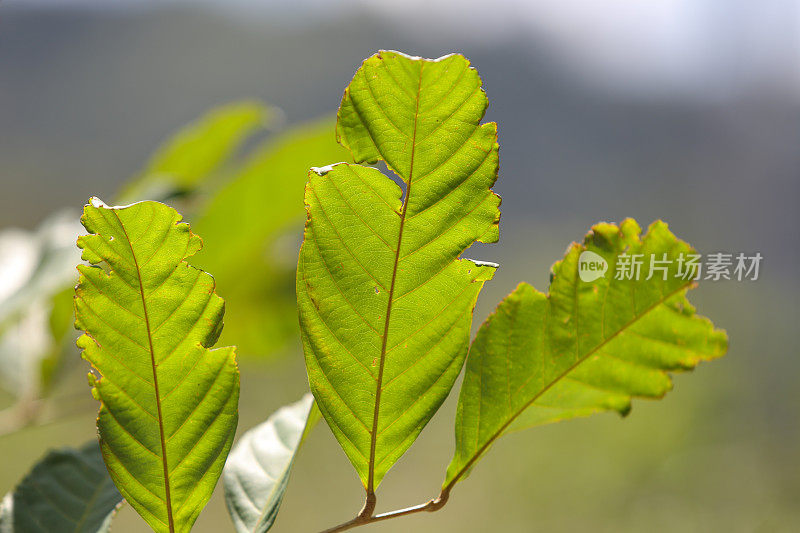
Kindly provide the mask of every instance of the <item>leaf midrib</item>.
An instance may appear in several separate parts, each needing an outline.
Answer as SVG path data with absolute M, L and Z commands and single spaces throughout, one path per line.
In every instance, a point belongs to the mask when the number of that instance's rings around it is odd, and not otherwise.
M 411 195 L 416 143 L 417 126 L 419 114 L 419 106 L 424 62 L 420 64 L 414 116 L 414 127 L 411 139 L 411 149 L 408 180 L 406 188 L 406 194 L 402 205 L 396 250 L 393 265 L 392 276 L 388 298 L 379 364 L 378 376 L 376 382 L 376 390 L 372 429 L 370 433 L 370 455 L 368 465 L 368 473 L 367 492 L 368 498 L 374 495 L 375 460 L 381 397 L 389 328 L 401 248 L 407 209 Z
M 268 473 L 259 460 L 254 447 L 252 438 L 249 443 L 252 448 L 256 462 L 267 477 L 274 481 L 273 485 L 262 507 L 261 512 L 255 524 L 251 530 L 251 533 L 258 533 L 260 526 L 264 525 L 267 517 L 271 511 L 275 511 L 274 506 L 270 507 L 270 504 L 274 503 L 276 494 L 288 484 L 288 479 L 285 478 L 293 466 L 295 456 L 302 442 L 302 433 L 301 438 L 294 450 L 285 445 L 282 441 L 281 443 L 292 454 L 292 458 L 285 466 L 277 477 L 273 477 Z M 303 431 L 305 433 L 305 425 Z
M 94 505 L 103 491 L 106 485 L 106 482 L 102 482 L 96 486 L 82 513 L 73 530 L 74 533 L 79 533 L 87 520 Z
M 452 488 L 486 451 L 505 431 L 513 422 L 539 398 L 559 382 L 566 377 L 590 357 L 618 336 L 659 306 L 665 303 L 668 299 L 691 286 L 694 281 L 690 280 L 659 299 L 588 352 L 539 391 L 507 420 L 471 457 L 452 479 L 442 490 L 442 494 L 448 493 Z M 548 295 L 546 304 L 550 305 L 550 296 Z M 543 320 L 547 320 L 548 314 Z
M 157 367 L 149 318 L 141 273 L 131 240 L 125 227 L 116 211 L 112 210 L 124 234 L 130 250 L 136 272 L 143 309 L 143 316 L 145 323 L 148 338 L 149 350 L 151 358 L 151 366 L 153 374 L 153 382 L 157 411 L 157 417 L 161 449 L 161 460 L 163 468 L 163 472 L 165 489 L 165 501 L 167 513 L 168 525 L 170 533 L 174 533 L 175 529 L 171 500 L 171 494 L 169 480 L 169 471 L 167 462 L 166 445 L 160 394 L 158 382 Z

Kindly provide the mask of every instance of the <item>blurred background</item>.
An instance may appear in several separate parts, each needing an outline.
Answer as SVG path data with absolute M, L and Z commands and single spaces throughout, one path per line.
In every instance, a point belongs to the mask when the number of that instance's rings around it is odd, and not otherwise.
M 243 345 L 240 434 L 308 390 L 291 305 L 293 264 L 299 245 L 305 168 L 347 158 L 334 144 L 332 118 L 347 83 L 363 59 L 382 48 L 430 57 L 460 51 L 478 68 L 491 103 L 486 119 L 499 122 L 500 176 L 495 189 L 503 198 L 500 244 L 470 249 L 469 256 L 501 263 L 499 272 L 483 291 L 476 313 L 476 326 L 521 279 L 546 290 L 550 265 L 595 222 L 635 217 L 644 225 L 660 217 L 701 252 L 762 253 L 759 280 L 704 282 L 689 298 L 731 336 L 728 356 L 675 379 L 675 391 L 659 402 L 638 401 L 628 419 L 609 414 L 526 431 L 503 438 L 440 512 L 369 526 L 373 531 L 452 531 L 765 532 L 800 531 L 800 347 L 797 339 L 800 243 L 800 2 L 793 0 L 506 1 L 226 0 L 6 0 L 0 3 L 0 279 L 0 366 L 7 365 L 0 410 L 35 425 L 0 436 L 0 495 L 10 490 L 50 447 L 81 444 L 94 436 L 95 409 L 71 335 L 52 325 L 64 306 L 58 290 L 69 289 L 75 251 L 51 242 L 72 242 L 79 209 L 92 194 L 108 201 L 156 192 L 182 206 L 212 255 L 225 244 L 225 222 L 246 224 L 253 261 L 247 275 L 265 285 L 254 291 L 234 268 L 203 254 L 196 262 L 219 276 L 218 292 L 229 301 L 225 341 Z M 360 509 L 364 490 L 324 422 L 301 452 L 275 531 L 315 531 L 349 519 Z M 379 511 L 408 506 L 436 496 L 452 451 L 455 394 L 381 485 Z M 198 120 L 211 108 L 247 100 L 233 111 L 236 124 L 214 160 L 204 162 L 202 183 L 165 178 L 176 163 L 163 143 L 188 122 L 201 130 L 215 117 Z M 194 529 L 199 532 L 232 531 L 219 488 Z M 51 285 L 28 273 L 60 253 L 70 268 L 46 270 L 60 280 Z M 135 512 L 126 507 L 115 522 L 114 532 L 148 531 Z M 49 296 L 39 307 L 12 301 L 31 281 Z M 36 351 L 36 368 L 14 368 L 22 351 Z M 231 212 L 230 202 L 247 196 L 254 205 L 247 214 Z M 34 342 L 36 325 L 51 324 L 51 338 Z

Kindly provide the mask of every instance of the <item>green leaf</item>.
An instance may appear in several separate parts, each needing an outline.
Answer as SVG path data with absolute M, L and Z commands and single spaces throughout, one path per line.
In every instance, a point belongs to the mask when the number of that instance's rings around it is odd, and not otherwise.
M 322 413 L 367 488 L 368 500 L 384 475 L 413 442 L 447 396 L 462 367 L 468 346 L 473 307 L 484 282 L 492 277 L 497 266 L 458 258 L 474 241 L 493 242 L 498 239 L 499 199 L 490 189 L 497 177 L 498 151 L 495 123 L 480 124 L 488 103 L 477 73 L 463 56 L 453 55 L 434 60 L 409 57 L 395 52 L 381 52 L 365 61 L 344 93 L 338 117 L 337 135 L 358 162 L 382 159 L 405 183 L 405 193 L 389 178 L 374 168 L 344 163 L 311 172 L 305 195 L 307 219 L 297 275 L 297 293 L 307 369 L 312 390 Z
M 191 191 L 221 168 L 248 137 L 266 125 L 275 112 L 259 102 L 245 101 L 231 103 L 215 108 L 183 128 L 158 149 L 140 175 L 129 183 L 119 196 L 122 202 L 146 199 L 165 199 Z
M 112 519 L 122 502 L 122 497 L 114 485 L 106 470 L 97 442 L 93 440 L 79 449 L 66 448 L 52 451 L 42 460 L 34 466 L 13 492 L 7 495 L 0 509 L 0 533 L 104 533 L 109 531 Z
M 223 474 L 226 503 L 237 533 L 263 533 L 269 530 L 274 523 L 286 489 L 295 457 L 310 430 L 321 417 L 310 393 L 296 403 L 283 407 L 268 418 L 265 422 L 246 432 L 237 442 L 228 458 Z
M 632 397 L 661 398 L 673 386 L 668 372 L 691 370 L 700 362 L 722 356 L 727 348 L 727 335 L 695 312 L 685 295 L 695 282 L 678 271 L 680 257 L 694 252 L 688 244 L 676 238 L 662 221 L 652 224 L 643 239 L 637 223 L 629 218 L 618 227 L 604 222 L 593 227 L 582 245 L 573 243 L 564 259 L 553 266 L 550 291 L 548 296 L 523 283 L 505 299 L 481 327 L 471 347 L 456 417 L 456 453 L 446 473 L 445 493 L 467 474 L 499 436 L 509 431 L 607 411 L 629 413 Z M 579 258 L 586 251 L 599 255 L 609 265 L 605 275 L 591 282 L 579 279 Z M 624 254 L 642 254 L 641 277 L 637 280 L 617 279 L 617 260 Z M 651 260 L 669 262 L 666 274 L 656 270 L 652 278 L 647 280 Z M 599 259 L 586 253 L 592 261 Z
M 114 482 L 125 498 L 156 532 L 187 532 L 208 500 L 222 470 L 236 430 L 239 377 L 232 347 L 211 349 L 221 331 L 224 303 L 215 293 L 214 278 L 184 261 L 201 247 L 201 242 L 175 210 L 158 202 L 143 202 L 124 207 L 109 208 L 94 197 L 80 220 L 91 234 L 79 238 L 78 244 L 83 250 L 83 259 L 97 265 L 103 262 L 106 267 L 79 265 L 80 280 L 75 292 L 76 328 L 86 330 L 77 342 L 97 376 L 90 374 L 93 394 L 101 403 L 97 424 L 103 457 Z
M 221 340 L 236 339 L 238 355 L 264 357 L 283 347 L 287 341 L 299 339 L 294 281 L 299 243 L 295 232 L 287 239 L 288 230 L 295 230 L 302 224 L 304 215 L 302 194 L 308 168 L 321 162 L 344 160 L 348 152 L 337 144 L 333 132 L 334 120 L 327 118 L 312 123 L 296 126 L 264 143 L 211 199 L 193 220 L 193 226 L 203 237 L 207 248 L 195 257 L 196 264 L 213 273 L 218 282 L 225 287 L 228 306 L 227 324 Z M 247 231 L 230 231 L 231 227 L 247 228 Z

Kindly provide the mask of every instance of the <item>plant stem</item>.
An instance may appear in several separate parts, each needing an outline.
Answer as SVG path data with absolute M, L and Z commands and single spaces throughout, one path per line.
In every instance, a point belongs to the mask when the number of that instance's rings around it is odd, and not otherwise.
M 348 521 L 323 531 L 320 533 L 335 533 L 348 530 L 357 527 L 421 512 L 435 512 L 442 508 L 447 502 L 449 498 L 449 488 L 443 489 L 438 497 L 423 504 L 375 515 L 363 516 L 363 511 L 356 517 Z
M 34 399 L 21 401 L 5 409 L 0 410 L 0 438 L 1 438 L 27 428 L 39 426 L 61 421 L 68 417 L 90 412 L 92 405 L 89 401 L 91 397 L 82 393 L 77 402 L 71 401 L 74 396 L 51 397 L 44 399 Z

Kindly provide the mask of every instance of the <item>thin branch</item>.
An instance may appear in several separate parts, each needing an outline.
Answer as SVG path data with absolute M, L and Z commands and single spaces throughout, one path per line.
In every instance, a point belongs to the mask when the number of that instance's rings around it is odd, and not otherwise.
M 88 394 L 82 393 L 79 401 L 71 401 L 78 395 L 72 395 L 57 397 L 50 397 L 43 399 L 30 399 L 18 402 L 10 407 L 0 410 L 0 438 L 28 428 L 41 426 L 61 421 L 66 418 L 90 412 L 94 403 Z
M 7 435 L 34 424 L 39 417 L 39 412 L 41 409 L 41 400 L 21 400 L 13 405 L 0 411 L 0 436 Z
M 363 512 L 354 518 L 348 521 L 323 531 L 320 533 L 335 533 L 378 522 L 422 512 L 435 512 L 442 508 L 447 502 L 449 498 L 449 489 L 444 489 L 438 497 L 422 504 L 402 509 L 370 516 L 362 516 Z

